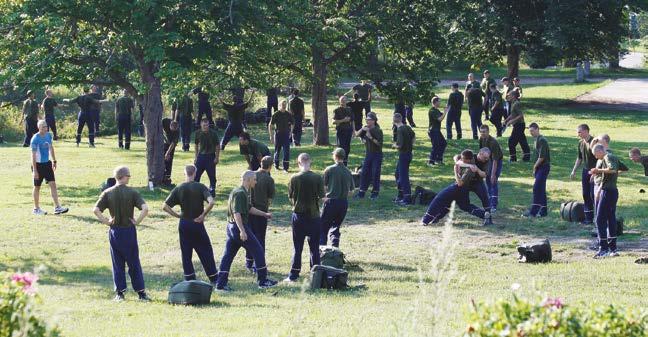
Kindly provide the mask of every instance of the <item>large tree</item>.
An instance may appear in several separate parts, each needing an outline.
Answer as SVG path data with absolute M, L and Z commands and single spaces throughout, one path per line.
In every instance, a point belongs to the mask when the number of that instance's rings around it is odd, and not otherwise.
M 156 184 L 162 181 L 164 169 L 161 119 L 163 114 L 162 89 L 165 79 L 177 79 L 190 72 L 202 59 L 225 60 L 225 47 L 234 38 L 236 15 L 247 12 L 246 3 L 235 6 L 220 1 L 198 0 L 177 1 L 173 0 L 11 0 L 0 3 L 0 78 L 5 85 L 28 88 L 54 84 L 72 85 L 95 83 L 123 87 L 143 105 L 147 152 L 148 178 Z

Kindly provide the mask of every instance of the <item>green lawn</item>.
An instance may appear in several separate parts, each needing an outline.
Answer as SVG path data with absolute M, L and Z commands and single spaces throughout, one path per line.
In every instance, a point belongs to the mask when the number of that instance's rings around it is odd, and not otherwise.
M 565 68 L 561 67 L 554 69 L 533 69 L 526 67 L 520 67 L 519 76 L 524 84 L 524 78 L 534 77 L 535 78 L 575 78 L 576 74 L 575 68 Z M 629 69 L 623 68 L 616 70 L 611 70 L 603 68 L 591 68 L 590 77 L 616 78 L 633 77 L 637 77 L 641 78 L 648 77 L 648 69 Z M 481 70 L 478 69 L 473 71 L 477 78 L 481 78 L 481 72 L 484 69 L 489 69 L 493 77 L 498 79 L 507 76 L 507 68 L 494 66 L 492 67 L 486 67 Z M 439 75 L 441 79 L 456 80 L 462 80 L 466 78 L 468 71 L 462 70 L 448 70 Z M 644 51 L 640 49 L 632 51 Z
M 396 153 L 387 149 L 382 172 L 383 187 L 379 201 L 353 201 L 343 229 L 341 246 L 348 258 L 352 290 L 342 292 L 306 291 L 302 284 L 278 287 L 267 291 L 258 290 L 243 267 L 244 253 L 240 252 L 233 265 L 230 281 L 235 291 L 228 295 L 214 294 L 212 306 L 200 307 L 171 306 L 165 303 L 168 288 L 182 276 L 176 221 L 161 212 L 161 204 L 169 190 L 147 191 L 144 142 L 138 138 L 130 152 L 117 150 L 115 137 L 100 137 L 96 149 L 76 148 L 70 139 L 57 143 L 58 181 L 63 202 L 72 209 L 66 216 L 31 216 L 31 180 L 28 151 L 14 143 L 0 148 L 3 165 L 0 188 L 0 202 L 3 206 L 1 225 L 0 270 L 39 270 L 43 312 L 50 322 L 59 324 L 66 336 L 356 336 L 417 335 L 458 336 L 465 327 L 463 316 L 471 300 L 486 301 L 511 295 L 510 285 L 519 282 L 522 294 L 544 293 L 564 298 L 567 303 L 581 305 L 613 303 L 648 308 L 648 269 L 632 261 L 647 249 L 648 195 L 637 192 L 648 184 L 641 167 L 626 159 L 627 148 L 635 145 L 648 152 L 648 122 L 644 112 L 587 111 L 566 106 L 567 100 L 605 83 L 525 87 L 526 120 L 539 122 L 552 147 L 552 169 L 548 184 L 550 217 L 530 220 L 519 217 L 531 200 L 531 164 L 505 164 L 501 180 L 499 211 L 493 228 L 481 228 L 479 220 L 457 210 L 449 226 L 424 227 L 417 225 L 425 207 L 395 208 L 390 201 L 395 194 L 394 174 Z M 626 218 L 626 229 L 633 233 L 620 238 L 621 258 L 594 261 L 588 249 L 590 228 L 561 221 L 558 215 L 560 202 L 580 199 L 580 182 L 568 180 L 577 144 L 575 126 L 586 121 L 595 134 L 606 132 L 612 137 L 612 148 L 632 170 L 619 179 L 620 197 L 618 213 Z M 131 291 L 123 304 L 113 304 L 111 269 L 106 227 L 94 219 L 91 209 L 98 196 L 100 183 L 111 174 L 112 168 L 123 163 L 132 168 L 132 185 L 139 188 L 153 211 L 139 228 L 140 251 L 147 287 L 155 302 L 147 304 L 136 302 Z M 267 243 L 267 258 L 272 278 L 283 279 L 289 270 L 292 248 L 286 187 L 289 174 L 272 172 L 279 187 Z M 225 150 L 218 168 L 217 205 L 206 223 L 218 262 L 223 252 L 226 196 L 236 184 L 244 167 L 236 141 Z M 451 182 L 451 165 L 430 168 L 424 165 L 430 145 L 426 135 L 427 107 L 417 106 L 415 112 L 417 140 L 412 168 L 412 184 L 439 190 Z M 542 265 L 517 264 L 515 245 L 527 239 L 551 238 L 555 262 Z M 314 170 L 321 172 L 330 162 L 331 147 L 304 146 L 293 150 L 292 159 L 300 152 L 309 152 L 315 159 Z M 466 148 L 477 149 L 470 137 L 468 114 L 464 111 L 462 119 L 464 139 L 449 141 L 446 159 Z M 391 107 L 383 101 L 374 104 L 387 137 L 390 133 Z M 181 164 L 192 162 L 191 154 L 179 152 L 175 160 L 174 181 L 181 181 Z M 353 141 L 350 165 L 360 165 L 364 150 L 357 139 Z M 43 206 L 52 212 L 49 191 L 42 192 Z M 267 140 L 260 127 L 252 127 L 257 139 Z M 196 258 L 194 262 L 202 279 L 206 278 Z M 307 129 L 304 139 L 311 139 L 312 129 Z

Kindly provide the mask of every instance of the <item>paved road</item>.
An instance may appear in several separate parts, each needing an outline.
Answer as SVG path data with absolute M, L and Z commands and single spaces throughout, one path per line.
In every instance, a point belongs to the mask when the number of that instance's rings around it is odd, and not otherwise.
M 594 106 L 596 105 L 602 108 L 613 108 L 623 110 L 648 110 L 648 79 L 633 79 L 626 78 L 619 79 L 601 88 L 593 90 L 593 91 L 577 97 L 575 101 L 580 104 L 585 104 Z

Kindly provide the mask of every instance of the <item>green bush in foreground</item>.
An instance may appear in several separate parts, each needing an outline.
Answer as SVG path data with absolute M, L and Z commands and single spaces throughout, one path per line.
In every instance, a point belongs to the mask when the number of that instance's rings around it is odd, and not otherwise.
M 0 337 L 26 337 L 59 336 L 60 334 L 57 328 L 52 329 L 48 328 L 45 322 L 34 313 L 34 305 L 37 299 L 35 291 L 35 285 L 38 278 L 35 274 L 28 273 L 18 273 L 11 275 L 7 273 L 0 273 L 0 278 L 1 282 L 0 289 Z
M 587 308 L 579 308 L 566 305 L 558 298 L 545 298 L 541 300 L 531 301 L 519 298 L 514 295 L 512 301 L 501 299 L 493 304 L 474 303 L 471 311 L 468 316 L 469 323 L 464 337 L 573 337 L 643 337 L 648 336 L 648 313 L 636 310 L 619 308 L 612 305 L 604 306 L 600 305 Z

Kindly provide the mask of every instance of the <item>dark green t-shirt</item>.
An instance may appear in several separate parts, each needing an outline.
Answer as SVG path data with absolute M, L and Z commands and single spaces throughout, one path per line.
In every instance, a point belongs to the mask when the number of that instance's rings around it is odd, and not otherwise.
M 645 176 L 648 176 L 648 156 L 642 156 L 641 155 L 640 162 L 644 168 L 644 172 Z
M 201 130 L 196 131 L 195 138 L 195 143 L 199 148 L 199 154 L 212 154 L 216 152 L 216 150 L 219 146 L 220 141 L 217 133 L 215 129 L 210 129 L 206 132 Z
M 512 103 L 510 114 L 511 119 L 516 117 L 519 116 L 523 116 L 512 125 L 515 125 L 525 123 L 524 116 L 522 111 L 521 104 L 519 100 L 514 100 Z
M 110 215 L 115 219 L 111 227 L 129 227 L 133 225 L 130 219 L 133 219 L 134 208 L 142 209 L 142 206 L 145 202 L 137 191 L 125 185 L 115 185 L 102 193 L 95 206 L 96 207 L 103 212 L 105 209 L 109 209 Z
M 288 189 L 289 197 L 293 205 L 293 213 L 302 213 L 311 218 L 319 217 L 319 200 L 325 196 L 324 191 L 324 183 L 321 176 L 311 171 L 307 171 L 305 172 L 300 172 L 292 176 L 289 182 Z
M 181 218 L 192 221 L 203 213 L 204 209 L 204 204 L 211 196 L 207 187 L 201 183 L 192 181 L 193 182 L 185 182 L 175 187 L 166 199 L 165 204 L 171 207 L 178 205 L 181 207 Z
M 486 95 L 490 94 L 490 85 L 492 84 L 496 84 L 496 81 L 492 78 L 487 78 L 489 79 L 483 78 L 481 82 L 480 87 L 486 94 Z
M 617 174 L 608 174 L 600 173 L 595 175 L 594 179 L 596 184 L 601 185 L 601 188 L 606 189 L 613 188 L 617 188 L 618 171 L 619 167 L 619 162 L 618 158 L 609 151 L 608 151 L 605 157 L 597 161 L 596 168 L 601 169 L 606 169 L 617 170 Z
M 449 105 L 451 111 L 456 112 L 460 112 L 462 108 L 464 101 L 464 95 L 459 91 L 455 92 L 453 92 L 449 94 L 448 101 L 448 107 Z
M 369 98 L 369 94 L 373 87 L 369 84 L 358 84 L 353 87 L 353 89 L 359 96 L 363 101 L 367 101 Z
M 244 145 L 239 143 L 240 154 L 244 155 L 248 155 L 255 158 L 261 156 L 265 156 L 270 154 L 269 148 L 264 144 L 259 141 L 254 139 L 250 139 L 248 144 Z
M 491 93 L 491 97 L 489 101 L 490 108 L 493 109 L 496 104 L 498 109 L 503 109 L 503 100 L 501 92 L 497 91 L 495 91 Z
M 503 153 L 501 147 L 495 138 L 489 135 L 486 139 L 479 138 L 479 145 L 480 149 L 485 147 L 489 149 L 491 152 L 491 159 L 496 161 L 499 160 L 503 159 Z
M 23 106 L 23 115 L 25 116 L 25 120 L 36 120 L 38 119 L 39 109 L 38 105 L 35 100 L 29 99 L 28 99 L 24 101 Z
M 256 174 L 256 183 L 255 187 L 250 190 L 252 206 L 261 211 L 267 212 L 269 208 L 270 199 L 274 199 L 276 193 L 274 180 L 268 172 L 262 171 L 258 171 Z
M 54 98 L 47 97 L 45 97 L 42 103 L 44 111 L 46 115 L 53 115 L 54 113 L 54 108 L 58 106 L 58 104 Z
M 401 125 L 397 130 L 396 142 L 399 147 L 399 153 L 408 153 L 412 152 L 415 137 L 415 133 L 409 125 Z
M 363 139 L 365 144 L 366 152 L 371 153 L 382 153 L 383 139 L 383 133 L 379 126 L 377 125 L 369 130 L 370 134 L 372 138 L 378 141 L 377 145 L 373 140 L 369 140 L 366 136 L 366 131 L 361 131 L 359 135 Z
M 472 88 L 480 88 L 480 82 L 474 80 L 471 82 L 466 81 L 465 91 L 467 91 Z
M 544 160 L 541 165 L 550 165 L 550 150 L 547 139 L 544 136 L 540 135 L 536 138 L 535 142 L 534 157 L 534 161 L 542 157 Z
M 336 163 L 336 164 L 327 167 L 324 171 L 324 184 L 327 190 L 326 197 L 332 199 L 347 199 L 349 192 L 355 189 L 352 175 L 348 168 L 345 165 Z
M 441 121 L 439 121 L 439 117 L 441 116 L 441 113 L 439 109 L 433 107 L 429 110 L 428 114 L 429 122 L 429 126 L 428 130 L 431 131 L 440 131 L 441 129 Z
M 467 97 L 468 106 L 472 108 L 481 107 L 483 106 L 483 102 L 482 98 L 483 98 L 485 94 L 484 93 L 479 87 L 475 87 L 468 89 L 466 99 Z
M 460 170 L 460 179 L 463 183 L 462 187 L 467 188 L 468 188 L 474 183 L 478 180 L 475 177 L 479 175 L 468 168 L 464 167 L 463 166 Z
M 581 139 L 579 142 L 578 153 L 578 157 L 582 162 L 585 169 L 590 169 L 596 167 L 597 160 L 591 150 L 591 142 L 594 137 L 590 135 L 590 137 L 586 140 Z
M 130 116 L 132 115 L 132 111 L 134 108 L 134 102 L 132 98 L 125 96 L 123 96 L 118 99 L 115 104 L 116 111 L 118 116 Z
M 346 107 L 339 107 L 334 110 L 334 115 L 333 119 L 336 120 L 342 120 L 347 117 L 351 119 L 347 122 L 340 123 L 336 125 L 336 130 L 345 129 L 351 129 L 352 127 L 353 117 L 350 109 Z
M 246 191 L 244 187 L 241 186 L 234 189 L 230 194 L 228 201 L 228 208 L 227 221 L 230 223 L 235 223 L 234 213 L 240 213 L 243 223 L 244 224 L 248 224 L 248 217 L 250 208 L 248 192 Z
M 278 111 L 272 115 L 271 119 L 270 124 L 275 125 L 276 131 L 279 132 L 290 132 L 290 126 L 295 124 L 293 115 L 287 111 Z

